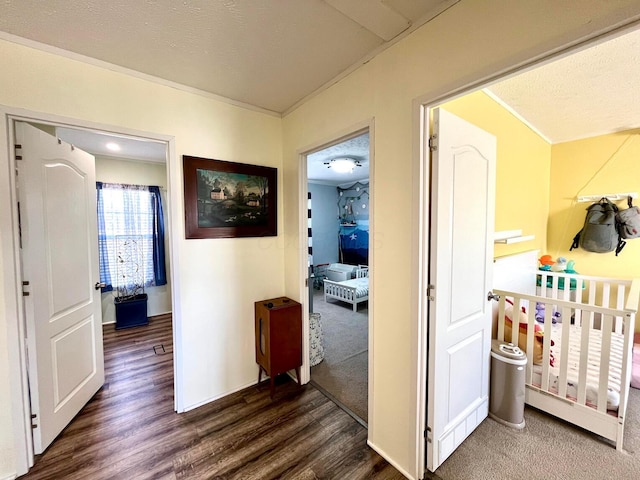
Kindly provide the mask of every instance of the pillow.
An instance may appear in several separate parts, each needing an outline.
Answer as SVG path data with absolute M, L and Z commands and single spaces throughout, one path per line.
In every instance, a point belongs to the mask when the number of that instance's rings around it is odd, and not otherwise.
M 543 343 L 544 333 L 542 327 L 536 323 L 534 331 L 535 332 L 534 341 L 533 364 L 537 365 L 541 365 L 543 360 Z M 519 324 L 518 347 L 525 352 L 527 351 L 527 343 L 528 315 L 523 311 L 519 311 Z M 505 341 L 510 342 L 512 341 L 512 328 L 513 308 L 510 304 L 505 310 L 504 337 Z M 553 366 L 553 356 L 550 362 Z

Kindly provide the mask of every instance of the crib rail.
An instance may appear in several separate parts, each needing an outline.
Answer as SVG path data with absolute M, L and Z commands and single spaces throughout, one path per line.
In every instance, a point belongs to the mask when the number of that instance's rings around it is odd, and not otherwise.
M 568 274 L 563 272 L 537 271 L 536 273 L 538 294 L 544 297 L 574 301 L 587 304 L 608 307 L 619 310 L 637 311 L 638 305 L 638 291 L 640 284 L 638 280 L 615 279 L 604 277 L 575 274 Z M 615 333 L 622 333 L 622 317 L 618 315 L 614 317 Z M 635 290 L 631 290 L 635 284 Z M 590 316 L 589 321 L 594 319 Z
M 509 287 L 493 290 L 499 299 L 494 315 L 496 338 L 517 344 L 527 351 L 525 402 L 539 409 L 586 429 L 614 442 L 618 450 L 622 450 L 625 419 L 629 393 L 634 329 L 640 294 L 640 281 L 636 279 L 627 280 L 535 270 L 530 277 L 533 283 L 523 287 L 528 294 L 509 291 Z M 513 319 L 510 338 L 505 339 L 505 317 L 508 311 Z M 615 395 L 619 395 L 619 404 L 615 410 Z M 535 333 L 536 324 L 542 327 L 542 332 Z M 500 285 L 511 285 L 501 277 Z M 556 344 L 551 348 L 551 332 Z M 524 321 L 523 330 L 515 326 Z M 608 390 L 610 386 L 618 388 L 612 392 Z M 523 307 L 527 313 L 520 313 Z M 509 305 L 507 298 L 514 304 Z
M 630 378 L 630 352 L 628 348 L 622 348 L 622 352 L 612 352 L 613 319 L 622 316 L 623 330 L 627 332 L 633 332 L 635 316 L 635 312 L 623 312 L 614 309 L 535 296 L 523 295 L 499 290 L 495 292 L 500 296 L 498 311 L 498 338 L 518 345 L 520 328 L 512 328 L 511 338 L 504 338 L 504 320 L 507 309 L 506 297 L 511 297 L 514 303 L 513 312 L 517 312 L 527 304 L 527 330 L 525 351 L 535 352 L 535 342 L 542 342 L 541 376 L 539 382 L 534 381 L 534 355 L 527 354 L 526 381 L 527 385 L 563 399 L 569 397 L 576 403 L 587 406 L 587 379 L 590 368 L 595 368 L 588 361 L 593 339 L 592 330 L 600 333 L 600 350 L 597 375 L 599 379 L 595 405 L 598 411 L 607 413 L 609 374 L 611 367 L 620 372 L 621 389 Z M 577 391 L 569 395 L 568 383 L 571 318 L 577 323 L 581 314 L 583 318 L 581 323 L 580 354 L 578 365 Z M 561 336 L 559 357 L 552 361 L 551 350 L 551 334 L 554 310 L 561 312 Z M 544 305 L 543 335 L 535 336 L 535 327 L 538 322 L 535 317 L 535 304 Z M 556 380 L 550 374 L 552 362 L 559 372 Z M 600 328 L 596 328 L 593 320 L 596 314 L 601 318 Z

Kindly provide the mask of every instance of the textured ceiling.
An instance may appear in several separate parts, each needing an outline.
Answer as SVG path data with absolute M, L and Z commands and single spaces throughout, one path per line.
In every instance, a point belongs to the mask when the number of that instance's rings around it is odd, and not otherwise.
M 558 143 L 620 131 L 640 128 L 640 29 L 634 31 L 536 68 L 491 86 L 488 90 L 514 111 L 551 143 Z
M 281 113 L 378 49 L 401 33 L 421 24 L 459 0 L 227 0 L 223 1 L 171 0 L 3 0 L 0 4 L 0 31 L 215 94 L 237 101 Z
M 30 44 L 47 45 L 211 93 L 239 102 L 281 113 L 382 49 L 390 38 L 399 38 L 459 0 L 227 0 L 211 1 L 140 0 L 136 2 L 121 0 L 3 0 L 0 4 L 0 38 Z M 488 90 L 552 143 L 556 143 L 640 127 L 640 34 L 638 30 L 531 70 L 491 86 Z M 361 145 L 353 151 L 353 141 L 316 156 L 363 156 Z M 317 169 L 310 163 L 309 172 L 321 180 L 337 182 L 325 166 Z M 165 147 L 156 145 L 155 154 L 134 152 L 129 158 L 151 155 L 163 160 Z M 104 139 L 97 137 L 87 151 L 99 154 Z M 368 175 L 368 166 L 356 170 L 356 176 Z M 75 134 L 71 143 L 83 143 Z

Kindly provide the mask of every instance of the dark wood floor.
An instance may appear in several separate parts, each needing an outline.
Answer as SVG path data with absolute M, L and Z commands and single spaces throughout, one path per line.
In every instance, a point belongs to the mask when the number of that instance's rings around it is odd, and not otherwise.
M 311 385 L 300 387 L 285 376 L 280 376 L 273 401 L 269 396 L 268 382 L 247 389 L 183 414 L 173 412 L 173 354 L 170 316 L 154 317 L 148 326 L 116 331 L 113 325 L 104 326 L 106 383 L 45 453 L 37 458 L 35 466 L 22 479 L 90 480 L 190 479 L 404 479 L 402 475 L 366 445 L 367 431 Z

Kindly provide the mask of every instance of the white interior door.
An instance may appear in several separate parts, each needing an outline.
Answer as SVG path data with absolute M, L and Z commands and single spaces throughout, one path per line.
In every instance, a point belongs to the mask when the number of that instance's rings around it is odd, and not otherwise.
M 429 283 L 433 286 L 429 308 L 429 339 L 427 403 L 427 469 L 435 471 L 488 414 L 489 369 L 491 334 L 491 307 L 486 295 L 491 290 L 495 193 L 495 172 L 496 140 L 494 136 L 441 109 L 434 109 L 432 134 L 436 135 L 437 146 L 432 155 L 430 252 Z
M 29 293 L 24 298 L 27 329 L 27 343 L 31 408 L 34 419 L 33 440 L 35 454 L 42 453 L 104 383 L 104 368 L 100 292 L 94 288 L 99 279 L 96 206 L 95 158 L 25 123 L 15 122 L 18 174 L 18 196 L 20 201 L 22 261 L 24 291 Z

